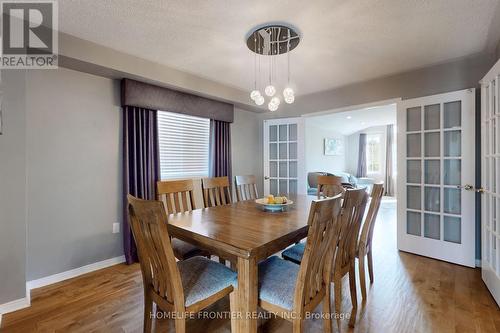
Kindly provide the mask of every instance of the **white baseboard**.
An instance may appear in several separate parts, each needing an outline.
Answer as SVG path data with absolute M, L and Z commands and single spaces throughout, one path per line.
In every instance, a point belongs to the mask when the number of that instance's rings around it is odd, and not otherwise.
M 26 282 L 26 297 L 3 304 L 0 304 L 0 325 L 2 315 L 11 312 L 19 310 L 30 306 L 30 300 L 31 290 L 49 285 L 95 271 L 101 269 L 125 262 L 125 256 L 120 256 L 118 257 L 112 258 L 80 267 L 74 269 L 38 279 Z
M 30 306 L 30 301 L 29 297 L 26 297 L 19 299 L 8 302 L 0 305 L 0 317 L 1 319 L 1 315 L 7 313 L 19 310 Z
M 94 263 L 70 270 L 27 282 L 27 288 L 30 290 L 38 288 L 59 282 L 82 275 L 91 272 L 111 266 L 125 262 L 125 256 L 116 257 L 108 259 L 98 262 Z

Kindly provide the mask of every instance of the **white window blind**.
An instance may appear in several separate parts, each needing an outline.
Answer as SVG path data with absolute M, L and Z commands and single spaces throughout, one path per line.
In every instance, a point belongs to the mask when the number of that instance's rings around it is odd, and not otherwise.
M 209 133 L 210 121 L 209 119 L 174 113 L 162 111 L 158 111 L 158 123 L 161 179 L 187 178 L 196 177 L 207 177 L 209 165 Z

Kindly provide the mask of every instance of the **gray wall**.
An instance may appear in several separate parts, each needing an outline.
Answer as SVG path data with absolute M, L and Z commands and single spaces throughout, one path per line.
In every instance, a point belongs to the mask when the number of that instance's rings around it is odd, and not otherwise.
M 3 133 L 0 137 L 0 304 L 25 297 L 26 235 L 26 225 L 25 218 L 26 212 L 25 189 L 26 178 L 25 165 L 25 88 L 25 72 L 20 70 L 3 70 L 2 75 L 2 91 L 3 95 L 2 112 Z
M 28 203 L 27 279 L 32 280 L 110 258 L 123 255 L 122 234 L 112 234 L 112 222 L 121 222 L 121 114 L 119 104 L 119 82 L 117 81 L 67 69 L 32 71 L 27 76 L 27 192 Z M 256 114 L 248 111 L 236 109 L 232 132 L 233 174 L 255 174 L 262 180 L 262 138 L 260 122 Z M 262 192 L 262 183 L 258 188 Z
M 275 112 L 268 112 L 262 115 L 263 118 L 278 118 L 287 117 L 357 105 L 396 98 L 406 99 L 477 87 L 479 81 L 494 64 L 496 58 L 493 52 L 460 59 L 437 65 L 350 85 L 327 91 L 297 97 L 294 104 L 281 107 Z
M 27 76 L 27 200 L 28 204 L 27 225 L 27 280 L 32 280 L 86 265 L 123 254 L 121 233 L 112 235 L 112 223 L 122 221 L 121 190 L 121 114 L 119 105 L 119 82 L 112 80 L 65 69 L 53 70 L 31 70 Z
M 346 168 L 346 156 L 347 152 L 346 145 L 346 137 L 333 129 L 329 130 L 317 126 L 306 118 L 305 125 L 305 154 L 306 172 L 314 172 L 318 171 L 334 173 L 337 172 L 344 172 Z M 344 144 L 344 155 L 334 156 L 324 155 L 324 138 L 337 138 L 342 140 Z
M 259 195 L 263 195 L 263 143 L 262 122 L 256 113 L 235 108 L 235 118 L 231 128 L 232 160 L 232 170 L 233 176 L 240 175 L 247 175 L 254 174 L 260 182 L 258 184 Z

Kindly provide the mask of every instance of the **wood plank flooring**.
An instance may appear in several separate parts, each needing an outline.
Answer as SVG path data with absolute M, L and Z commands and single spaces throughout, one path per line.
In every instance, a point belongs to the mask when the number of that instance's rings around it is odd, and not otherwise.
M 359 308 L 355 329 L 348 328 L 348 319 L 342 320 L 342 332 L 492 332 L 500 332 L 500 310 L 482 282 L 479 269 L 472 269 L 397 251 L 396 244 L 395 207 L 393 203 L 383 202 L 375 230 L 374 247 L 375 283 L 368 287 L 368 301 Z M 0 332 L 142 332 L 142 313 L 143 291 L 139 265 L 126 266 L 122 264 L 32 291 L 32 307 L 3 316 Z M 223 318 L 213 319 L 201 318 L 188 321 L 187 332 L 230 332 L 230 320 Z M 272 318 L 259 321 L 259 332 L 291 332 L 291 324 L 279 318 Z M 348 280 L 344 278 L 342 311 L 348 316 L 351 310 L 348 286 Z M 311 319 L 306 321 L 305 332 L 322 332 L 322 319 Z M 156 320 L 156 332 L 174 332 L 174 326 L 168 319 Z M 206 311 L 229 311 L 229 302 L 225 298 Z M 338 331 L 334 324 L 334 332 Z

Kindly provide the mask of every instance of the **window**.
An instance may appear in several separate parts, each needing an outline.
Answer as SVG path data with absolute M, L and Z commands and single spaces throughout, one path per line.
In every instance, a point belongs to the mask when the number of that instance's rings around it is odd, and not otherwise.
M 187 178 L 198 177 L 207 177 L 209 165 L 209 137 L 210 121 L 209 119 L 174 113 L 162 111 L 158 111 L 158 127 L 160 158 L 160 163 L 161 179 Z
M 372 174 L 381 173 L 381 134 L 367 134 L 366 140 L 367 144 L 366 150 L 367 172 L 368 174 Z

